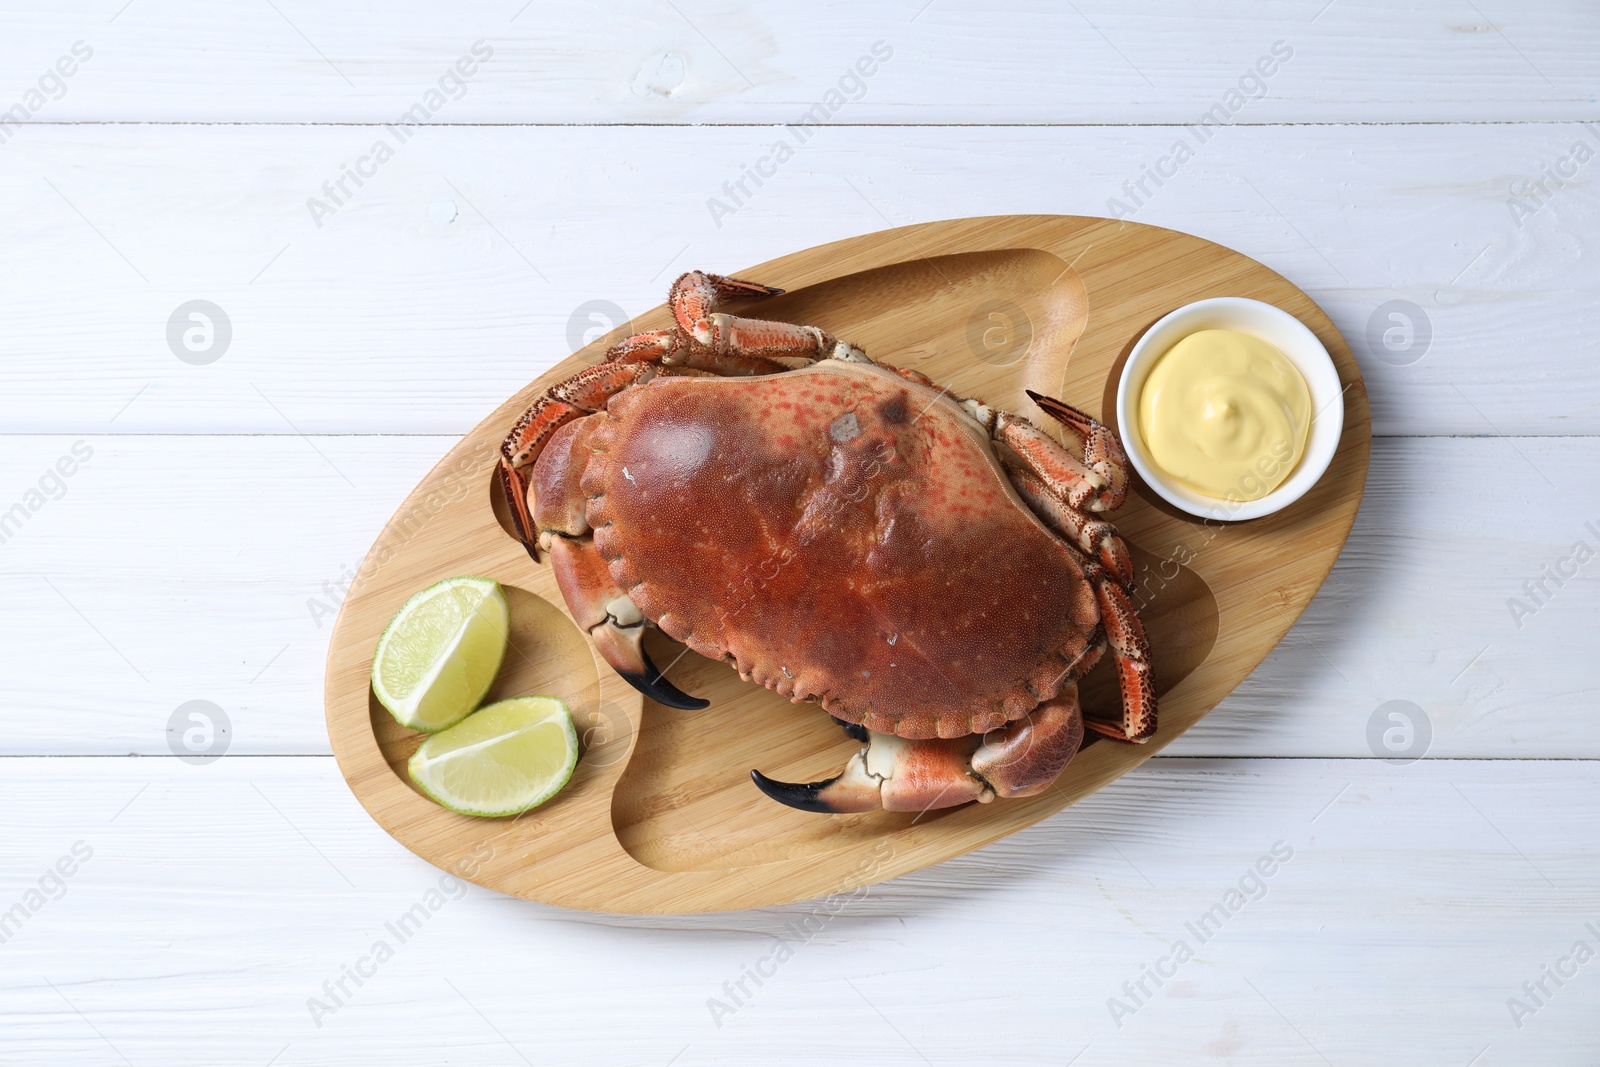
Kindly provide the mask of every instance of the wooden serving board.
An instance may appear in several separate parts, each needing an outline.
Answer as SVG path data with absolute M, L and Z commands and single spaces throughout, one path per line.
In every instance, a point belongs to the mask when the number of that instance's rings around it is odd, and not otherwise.
M 705 711 L 674 711 L 644 700 L 597 657 L 567 612 L 547 565 L 534 564 L 511 536 L 493 481 L 499 444 L 517 415 L 551 384 L 598 360 L 620 336 L 670 324 L 664 304 L 591 344 L 512 397 L 454 447 L 404 502 L 363 562 L 332 633 L 326 681 L 327 723 L 341 770 L 361 804 L 403 845 L 438 866 L 505 893 L 573 908 L 628 913 L 688 913 L 762 906 L 845 892 L 962 854 L 1032 824 L 1095 791 L 1149 758 L 1220 702 L 1284 635 L 1322 583 L 1351 530 L 1365 482 L 1370 448 L 1369 408 L 1357 365 L 1333 324 L 1307 295 L 1259 262 L 1200 238 L 1147 225 L 1094 218 L 1038 215 L 962 219 L 912 226 L 835 242 L 744 269 L 711 262 L 699 266 L 789 290 L 742 313 L 821 326 L 887 362 L 921 370 L 953 392 L 1037 417 L 1023 389 L 1053 394 L 1111 422 L 1119 368 L 1139 334 L 1174 307 L 1209 296 L 1244 296 L 1276 304 L 1308 325 L 1332 354 L 1345 388 L 1345 427 L 1333 465 L 1311 493 L 1277 515 L 1236 525 L 1191 519 L 1162 504 L 1139 483 L 1113 520 L 1133 547 L 1140 578 L 1136 600 L 1150 637 L 1161 703 L 1159 732 L 1146 746 L 1100 740 L 1086 745 L 1051 791 L 1038 797 L 922 813 L 809 814 L 773 803 L 748 780 L 752 767 L 785 781 L 812 781 L 836 773 L 857 746 L 814 705 L 794 705 L 653 633 L 646 646 L 679 688 L 712 701 Z M 507 586 L 513 614 L 511 648 L 489 699 L 532 693 L 559 695 L 572 706 L 586 751 L 568 788 L 545 806 L 514 819 L 484 820 L 447 813 L 411 787 L 404 765 L 422 737 L 398 726 L 369 693 L 369 666 L 381 629 L 410 594 L 458 573 L 492 576 Z M 1118 695 L 1108 662 L 1082 685 L 1084 708 L 1111 715 Z

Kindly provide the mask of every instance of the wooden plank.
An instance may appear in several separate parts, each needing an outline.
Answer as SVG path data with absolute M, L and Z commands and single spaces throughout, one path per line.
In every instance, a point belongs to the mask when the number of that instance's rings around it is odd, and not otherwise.
M 234 720 L 236 753 L 326 753 L 320 686 L 327 637 L 343 584 L 401 500 L 453 443 L 444 438 L 85 437 L 95 455 L 6 543 L 0 657 L 13 705 L 0 753 L 166 753 L 166 721 L 185 700 L 211 699 Z M 1366 728 L 1379 703 L 1400 698 L 1419 704 L 1431 719 L 1435 756 L 1600 756 L 1589 669 L 1597 590 L 1592 561 L 1558 587 L 1547 581 L 1536 614 L 1514 617 L 1507 600 L 1533 601 L 1523 586 L 1563 563 L 1578 540 L 1600 549 L 1587 523 L 1600 527 L 1600 442 L 1595 439 L 1399 439 L 1377 440 L 1365 503 L 1348 546 L 1323 589 L 1285 641 L 1237 692 L 1171 750 L 1182 754 L 1370 756 Z M 13 437 L 0 457 L 0 504 L 9 507 L 69 450 L 75 437 Z
M 58 121 L 390 121 L 416 104 L 481 40 L 493 56 L 458 87 L 447 82 L 429 121 L 591 123 L 790 122 L 837 90 L 837 121 L 876 123 L 1191 122 L 1236 91 L 1235 122 L 1592 119 L 1600 25 L 1591 9 L 1558 2 L 1389 5 L 1373 0 L 1275 0 L 1243 9 L 1220 0 L 1124 8 L 1105 0 L 1063 6 L 1012 0 L 996 5 L 949 0 L 882 0 L 754 10 L 726 3 L 655 4 L 632 0 L 600 9 L 507 2 L 430 5 L 414 0 L 387 5 L 382 21 L 357 8 L 289 2 L 240 8 L 221 20 L 203 3 L 57 4 L 13 5 L 0 58 L 17 99 L 78 40 L 94 50 L 59 98 L 43 100 L 37 118 Z M 891 56 L 864 82 L 842 81 L 879 41 Z M 1261 82 L 1242 81 L 1277 42 L 1290 58 Z
M 754 129 L 441 128 L 419 131 L 334 214 L 315 225 L 305 204 L 385 132 L 365 127 L 69 127 L 29 129 L 10 142 L 0 192 L 13 207 L 0 227 L 9 255 L 10 316 L 0 344 L 9 377 L 0 430 L 47 432 L 459 433 L 586 339 L 660 303 L 675 272 L 695 267 L 730 270 L 824 241 L 920 220 L 1006 212 L 1101 213 L 1170 152 L 1177 132 L 1161 128 L 897 130 L 891 147 L 871 128 L 821 130 L 733 214 L 712 219 L 707 206 L 782 134 Z M 1589 337 L 1600 329 L 1600 258 L 1587 254 L 1600 185 L 1578 179 L 1519 221 L 1506 206 L 1512 180 L 1537 176 L 1594 135 L 1583 125 L 1245 128 L 1217 133 L 1173 179 L 1149 191 L 1133 218 L 1195 233 L 1257 257 L 1310 292 L 1355 348 L 1372 394 L 1376 433 L 1600 433 Z M 197 298 L 223 307 L 232 337 L 209 365 L 181 361 L 186 314 L 167 338 L 173 314 Z M 1396 367 L 1373 353 L 1367 327 L 1405 329 L 1380 309 L 1395 299 L 1415 304 L 1430 325 Z
M 1516 1024 L 1507 1005 L 1582 940 L 1595 947 L 1597 861 L 1589 844 L 1600 831 L 1600 781 L 1594 761 L 1427 761 L 1402 768 L 1367 760 L 1156 760 L 1079 805 L 997 845 L 845 899 L 701 917 L 597 918 L 456 887 L 384 836 L 348 794 L 331 759 L 229 759 L 201 768 L 166 759 L 6 759 L 0 801 L 12 813 L 0 900 L 9 909 L 80 840 L 93 856 L 5 942 L 3 1056 L 28 1062 L 241 1063 L 308 1065 L 385 1062 L 678 1064 L 865 1059 L 891 1064 L 1184 1062 L 1198 1049 L 1236 1062 L 1305 1065 L 1386 1062 L 1590 1064 L 1599 994 L 1589 962 Z M 433 892 L 439 906 L 401 942 L 387 927 Z M 335 1004 L 321 988 L 360 963 L 371 975 Z M 1137 1004 L 1123 987 L 1159 964 L 1172 973 Z M 972 958 L 1001 960 L 1004 982 L 975 979 Z M 1246 876 L 1277 846 L 1279 860 L 1258 883 Z M 1174 968 L 1170 955 L 1183 939 L 1197 957 Z M 975 1010 L 1004 1019 L 1004 1026 L 975 1028 Z M 382 965 L 369 958 L 380 939 L 394 951 Z M 316 1026 L 309 998 L 334 1006 Z M 1210 912 L 1204 944 L 1187 929 Z M 1133 1008 L 1113 1019 L 1112 997 Z

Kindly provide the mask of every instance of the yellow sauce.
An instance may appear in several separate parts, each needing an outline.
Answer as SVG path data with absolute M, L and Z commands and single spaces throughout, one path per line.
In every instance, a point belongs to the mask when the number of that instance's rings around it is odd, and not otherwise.
M 1304 453 L 1312 416 L 1310 391 L 1302 375 L 1278 349 L 1257 337 L 1232 330 L 1201 330 L 1180 340 L 1158 358 L 1145 380 L 1139 400 L 1139 433 L 1153 462 L 1176 481 L 1203 495 L 1232 500 L 1254 500 L 1266 495 L 1287 479 Z

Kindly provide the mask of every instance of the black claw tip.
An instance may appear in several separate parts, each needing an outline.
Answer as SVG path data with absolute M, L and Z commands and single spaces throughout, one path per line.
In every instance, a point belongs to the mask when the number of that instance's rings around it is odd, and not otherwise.
M 850 723 L 835 716 L 830 716 L 837 724 L 841 726 L 846 734 L 853 740 L 863 743 L 869 743 L 869 734 L 866 728 L 860 724 Z
M 656 667 L 641 647 L 639 651 L 645 668 L 644 673 L 617 672 L 623 679 L 644 695 L 663 705 L 680 710 L 699 710 L 709 706 L 709 701 L 686 694 L 667 679 Z
M 819 797 L 818 793 L 837 779 L 807 784 L 787 783 L 770 779 L 757 770 L 751 770 L 751 778 L 755 785 L 769 798 L 802 811 L 832 814 L 837 811 Z
M 644 674 L 638 674 L 619 672 L 620 676 L 642 694 L 654 701 L 671 708 L 682 710 L 699 710 L 709 706 L 709 701 L 686 694 L 650 667 Z

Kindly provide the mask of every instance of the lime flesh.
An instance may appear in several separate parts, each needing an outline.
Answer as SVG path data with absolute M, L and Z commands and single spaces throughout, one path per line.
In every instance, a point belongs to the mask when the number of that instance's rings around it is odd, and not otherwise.
M 544 803 L 564 787 L 574 771 L 580 750 L 571 712 L 561 700 L 541 695 L 504 700 L 485 707 L 454 726 L 426 739 L 408 763 L 409 774 L 420 789 L 447 809 L 466 815 L 496 817 L 515 815 Z
M 468 576 L 446 579 L 413 596 L 394 617 L 378 642 L 372 669 L 372 688 L 378 699 L 403 726 L 434 733 L 460 722 L 482 701 L 499 670 L 508 643 L 509 610 L 503 589 L 492 579 Z

